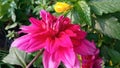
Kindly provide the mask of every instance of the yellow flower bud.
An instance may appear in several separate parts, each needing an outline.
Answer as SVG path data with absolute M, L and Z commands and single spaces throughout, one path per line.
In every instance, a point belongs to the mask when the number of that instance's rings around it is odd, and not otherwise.
M 57 2 L 54 6 L 55 11 L 58 13 L 64 12 L 67 11 L 72 8 L 72 6 L 66 3 L 62 2 Z
M 113 66 L 113 64 L 111 60 L 109 62 L 110 66 Z

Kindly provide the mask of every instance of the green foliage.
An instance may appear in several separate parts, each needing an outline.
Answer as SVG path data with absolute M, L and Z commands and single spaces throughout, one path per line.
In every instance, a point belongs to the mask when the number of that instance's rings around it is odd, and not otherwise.
M 73 10 L 72 8 L 71 12 L 69 12 L 67 16 L 71 18 L 73 23 L 80 23 L 81 25 L 84 24 L 82 25 L 86 24 L 91 25 L 91 17 L 90 8 L 86 2 L 87 1 L 81 1 L 83 0 L 79 1 L 72 1 L 74 5 L 73 6 Z
M 3 50 L 0 50 L 0 68 L 4 67 L 9 68 L 14 68 L 12 65 L 4 63 L 3 61 L 2 63 L 2 59 L 8 54 L 7 51 Z
M 95 26 L 96 28 L 97 29 L 101 31 L 103 33 L 109 36 L 110 37 L 115 38 L 120 40 L 120 31 L 119 27 L 120 29 L 120 24 L 117 19 L 118 18 L 112 17 L 104 17 L 100 18 L 97 18 L 99 19 L 95 21 L 97 22 Z
M 76 22 L 79 23 L 85 23 L 91 25 L 91 19 L 90 12 L 90 8 L 86 2 L 84 1 L 78 1 L 75 5 L 74 7 L 76 7 L 75 10 L 72 10 L 76 13 L 72 13 L 74 14 L 78 13 L 78 16 L 76 17 L 81 17 L 78 19 L 82 22 Z M 75 20 L 77 20 L 76 18 Z M 77 11 L 78 12 L 76 12 L 76 11 Z
M 25 59 L 27 55 L 25 52 L 21 51 L 16 48 L 10 48 L 9 54 L 3 59 L 3 62 L 11 64 L 19 65 L 23 67 L 24 68 L 26 67 Z
M 3 29 L 0 31 L 0 35 L 3 33 L 1 33 L 3 30 L 5 37 L 5 46 L 7 43 L 7 47 L 9 47 L 9 46 L 14 39 L 22 35 L 17 34 L 18 30 L 19 32 L 19 27 L 22 25 L 28 25 L 30 24 L 29 19 L 31 17 L 35 17 L 40 18 L 39 15 L 40 10 L 44 9 L 57 16 L 65 14 L 65 16 L 69 17 L 74 24 L 80 24 L 82 29 L 83 29 L 88 32 L 87 38 L 90 40 L 94 40 L 97 46 L 100 50 L 101 54 L 99 55 L 104 59 L 105 67 L 106 68 L 120 68 L 120 27 L 120 0 L 63 0 L 65 1 L 61 0 L 0 0 L 0 29 Z M 0 61 L 0 68 L 3 66 L 6 66 L 6 68 L 16 68 L 13 65 L 13 64 L 24 67 L 26 66 L 26 63 L 28 63 L 34 58 L 37 53 L 37 52 L 29 54 L 26 53 L 17 49 L 18 48 L 10 48 L 9 53 L 8 55 L 8 51 L 7 51 L 6 52 L 0 51 L 0 60 L 4 59 L 2 60 L 5 62 Z M 56 2 L 60 1 L 68 3 L 74 7 L 65 13 L 63 13 L 59 14 L 54 11 L 53 7 Z M 36 60 L 33 64 L 33 67 L 37 67 L 42 68 L 42 56 L 40 56 L 37 61 Z M 1 51 L 2 49 L 2 47 L 0 47 Z M 7 50 L 7 48 L 5 49 Z M 14 61 L 13 59 L 14 57 Z M 10 65 L 11 63 L 12 65 Z
M 112 67 L 116 68 L 119 68 L 120 66 L 120 60 L 119 56 L 120 58 L 120 53 L 117 51 L 113 49 L 111 49 L 105 46 L 103 46 L 101 52 L 102 55 L 106 55 L 104 57 L 104 61 L 109 64 L 113 66 L 110 67 L 114 68 Z M 113 64 L 110 63 L 111 61 L 112 63 Z M 112 65 L 115 64 L 114 66 Z M 110 61 L 109 62 L 109 60 L 110 60 Z M 107 66 L 107 65 L 106 64 L 106 66 Z
M 42 63 L 42 56 L 39 56 L 37 60 L 33 63 L 33 66 L 39 68 L 43 68 L 43 65 L 41 65 Z M 34 57 L 40 52 L 33 52 L 35 53 L 28 54 L 26 58 L 26 62 L 29 62 L 34 59 Z
M 120 13 L 120 7 L 119 9 L 120 4 L 120 0 L 90 0 L 89 5 L 90 3 L 91 8 L 96 14 L 101 15 L 104 13 L 108 14 L 109 13 L 113 13 L 119 11 Z
M 14 22 L 16 19 L 16 17 L 14 11 L 17 7 L 15 1 L 13 0 L 0 0 L 0 10 L 1 8 L 0 13 L 0 19 L 3 21 L 8 20 L 4 18 L 12 17 L 11 18 Z

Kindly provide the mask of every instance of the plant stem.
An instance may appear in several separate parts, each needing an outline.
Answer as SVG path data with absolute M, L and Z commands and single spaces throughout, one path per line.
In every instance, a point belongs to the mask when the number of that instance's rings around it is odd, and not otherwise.
M 29 68 L 39 57 L 43 52 L 45 50 L 41 50 L 34 58 L 26 67 L 27 68 Z

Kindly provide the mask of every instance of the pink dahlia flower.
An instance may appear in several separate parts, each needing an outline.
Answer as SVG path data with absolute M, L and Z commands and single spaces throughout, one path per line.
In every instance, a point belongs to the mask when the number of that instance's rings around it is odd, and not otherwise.
M 82 56 L 82 68 L 102 68 L 103 63 L 103 59 L 99 57 L 98 53 L 99 55 L 99 50 L 95 52 L 97 53 L 94 55 Z
M 47 12 L 43 10 L 41 10 L 40 13 L 41 19 L 36 19 L 32 17 L 29 19 L 31 23 L 31 25 L 27 26 L 22 26 L 21 28 L 21 32 L 26 33 L 28 33 L 27 34 L 17 39 L 12 43 L 12 47 L 16 47 L 21 50 L 23 50 L 27 52 L 34 52 L 39 50 L 44 49 L 43 56 L 43 62 L 44 68 L 57 68 L 61 62 L 68 68 L 80 68 L 80 63 L 77 57 L 78 53 L 80 55 L 93 55 L 96 51 L 97 50 L 93 42 L 89 42 L 89 41 L 85 39 L 87 33 L 80 29 L 80 26 L 75 24 L 72 24 L 69 18 L 63 16 L 57 17 L 54 16 Z

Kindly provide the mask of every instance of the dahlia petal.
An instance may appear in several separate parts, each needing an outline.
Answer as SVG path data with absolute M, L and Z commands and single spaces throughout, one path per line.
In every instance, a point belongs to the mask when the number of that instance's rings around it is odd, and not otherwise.
M 90 55 L 86 56 L 82 56 L 82 68 L 102 68 L 103 61 L 102 58 L 101 58 L 97 55 Z
M 64 48 L 66 49 L 62 48 L 63 50 L 63 52 L 60 52 L 63 54 L 60 54 L 62 62 L 66 65 L 65 66 L 69 67 L 73 67 L 75 64 L 75 54 L 73 50 L 74 49 L 68 48 L 69 49 Z
M 76 35 L 77 36 L 74 38 L 80 39 L 78 40 L 83 39 L 85 38 L 87 33 L 85 31 L 81 30 L 79 25 L 71 24 L 68 25 L 67 23 L 67 29 L 68 29 L 75 33 Z
M 50 53 L 56 52 L 54 51 L 56 50 L 58 46 L 57 47 L 58 43 L 56 46 L 55 42 L 54 44 L 55 40 L 53 40 L 50 38 L 49 37 L 46 41 L 46 50 Z
M 61 33 L 59 37 L 56 39 L 56 43 L 63 47 L 73 47 L 72 41 L 71 41 L 70 37 L 66 34 L 65 33 Z M 61 44 L 61 42 L 62 42 L 62 43 Z
M 36 33 L 40 31 L 40 28 L 38 28 L 34 26 L 21 26 L 20 30 L 21 29 L 22 30 L 18 32 L 20 33 L 22 32 L 25 33 Z
M 11 45 L 11 47 L 16 47 L 21 50 L 27 51 L 27 49 L 30 39 L 30 37 L 26 35 L 25 35 L 21 37 L 16 39 Z
M 59 64 L 60 64 L 60 60 L 58 59 L 54 59 L 54 55 L 53 55 L 46 51 L 44 51 L 43 56 L 43 62 L 44 68 L 58 68 Z
M 41 24 L 40 20 L 33 18 L 35 17 L 30 17 L 32 18 L 29 18 L 29 20 L 32 24 L 33 25 L 37 26 L 35 27 L 40 27 L 42 23 Z
M 82 64 L 83 63 L 79 63 L 81 62 L 77 59 L 79 58 L 76 58 L 74 67 L 72 68 L 81 68 Z
M 99 57 L 99 58 L 96 59 L 93 66 L 95 68 L 102 68 L 103 60 L 103 59 Z
M 77 33 L 77 37 L 75 38 L 84 39 L 86 37 L 87 33 L 84 31 L 81 30 L 76 32 Z
M 81 64 L 78 59 L 79 58 L 76 58 L 75 63 L 75 64 L 76 65 L 72 66 L 68 64 L 65 64 L 66 68 L 81 68 L 83 66 L 79 64 Z
M 60 24 L 60 19 L 58 17 L 57 21 L 53 24 L 53 30 L 54 28 L 56 32 L 58 32 L 60 28 L 61 22 Z
M 41 10 L 40 13 L 41 16 L 43 21 L 46 23 L 45 26 L 46 24 L 46 28 L 51 27 L 50 25 L 54 23 L 53 21 L 56 20 L 56 17 L 52 15 L 44 10 Z
M 77 29 L 77 31 L 80 30 L 80 26 L 75 24 L 70 24 L 69 27 L 70 30 L 76 31 Z
M 92 42 L 87 41 L 89 40 L 84 40 L 80 43 L 82 44 L 77 47 L 75 47 L 75 50 L 78 54 L 83 55 L 94 55 L 97 50 L 97 48 L 96 48 L 94 43 Z
M 21 33 L 23 32 L 24 33 L 30 33 L 34 32 L 30 30 L 34 30 L 30 28 L 32 27 L 28 26 L 21 26 L 20 30 L 21 29 L 22 30 L 18 32 Z
M 44 48 L 45 44 L 43 43 L 42 43 L 35 41 L 34 44 L 30 44 L 30 41 L 25 51 L 29 53 L 37 51 L 43 48 Z
M 41 32 L 40 34 L 38 33 L 38 34 L 34 34 L 30 36 L 31 38 L 28 45 L 27 45 L 27 52 L 33 52 L 39 50 L 43 48 L 46 46 L 45 40 L 46 41 L 46 34 L 45 34 L 44 33 L 42 34 Z M 44 34 L 44 35 L 43 34 Z M 34 44 L 33 44 L 34 43 Z
M 46 19 L 48 12 L 44 11 L 46 10 L 41 10 L 40 13 L 40 15 L 45 22 L 46 20 Z
M 96 56 L 87 55 L 89 56 L 82 56 L 82 68 L 94 68 L 93 65 L 95 57 Z
M 21 46 L 25 43 L 27 43 L 30 39 L 31 38 L 26 35 L 25 35 L 21 37 L 16 39 L 11 45 L 11 47 L 17 47 Z
M 68 36 L 73 37 L 77 36 L 76 35 L 76 33 L 75 33 L 71 30 L 67 29 L 66 31 L 65 29 L 65 32 Z
M 38 33 L 34 34 L 36 33 L 31 34 L 31 38 L 35 39 L 39 42 L 45 42 L 47 38 L 48 35 L 47 32 L 42 32 L 40 33 L 41 32 Z
M 71 22 L 71 21 L 68 17 L 64 17 L 63 22 L 65 24 L 70 24 Z
M 44 45 L 43 43 L 38 41 L 39 40 L 33 40 L 35 39 L 31 38 L 31 35 L 25 35 L 15 40 L 11 45 L 11 47 L 16 47 L 21 50 L 23 50 L 27 52 L 33 52 L 41 49 L 45 46 Z M 33 45 L 33 43 L 34 43 L 34 44 Z

